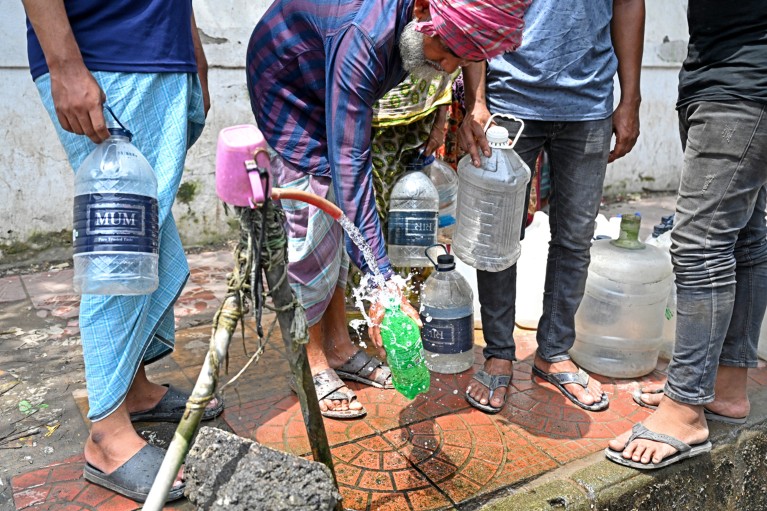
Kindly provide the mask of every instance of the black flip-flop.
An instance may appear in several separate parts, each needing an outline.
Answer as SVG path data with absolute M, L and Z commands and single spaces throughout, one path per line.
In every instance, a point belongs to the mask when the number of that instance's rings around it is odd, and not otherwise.
M 108 489 L 138 502 L 145 502 L 164 458 L 166 451 L 158 447 L 147 444 L 125 463 L 109 474 L 105 473 L 88 463 L 85 464 L 83 472 L 85 480 Z M 169 492 L 165 502 L 169 502 L 179 499 L 184 496 L 185 483 L 179 486 L 173 487 Z
M 584 370 L 579 368 L 578 372 L 548 373 L 540 369 L 533 365 L 532 371 L 534 375 L 552 384 L 559 389 L 562 394 L 575 404 L 581 408 L 588 411 L 601 411 L 606 409 L 609 405 L 609 398 L 603 391 L 601 400 L 589 405 L 578 400 L 576 396 L 566 389 L 565 385 L 570 384 L 576 384 L 586 388 L 590 377 Z
M 180 391 L 173 386 L 168 384 L 163 384 L 169 389 L 153 409 L 140 412 L 135 412 L 130 414 L 130 418 L 132 422 L 179 422 L 185 413 L 187 400 L 189 399 L 190 395 Z M 219 394 L 215 394 L 215 398 L 217 403 L 215 407 L 206 407 L 203 412 L 201 419 L 204 421 L 213 419 L 219 416 L 224 410 L 224 400 Z
M 366 353 L 364 350 L 360 349 L 343 364 L 335 369 L 336 374 L 343 380 L 350 380 L 362 383 L 376 388 L 389 389 L 393 389 L 390 368 L 377 358 Z M 378 368 L 378 374 L 376 378 L 371 378 L 371 376 Z
M 467 390 L 465 394 L 466 400 L 474 407 L 486 413 L 493 414 L 500 412 L 505 405 L 509 390 L 508 388 L 512 377 L 508 375 L 491 375 L 481 368 L 474 374 L 472 378 L 490 390 L 488 404 L 482 404 L 471 396 Z M 496 407 L 489 404 L 496 390 L 502 387 L 506 387 L 507 391 L 504 395 L 504 399 L 503 403 L 500 407 Z

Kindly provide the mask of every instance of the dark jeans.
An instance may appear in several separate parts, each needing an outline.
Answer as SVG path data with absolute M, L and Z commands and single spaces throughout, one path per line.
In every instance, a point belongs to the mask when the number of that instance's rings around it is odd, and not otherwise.
M 756 366 L 758 338 L 767 303 L 767 229 L 765 222 L 767 171 L 767 106 L 747 101 L 699 102 L 683 107 L 679 112 L 680 128 L 684 157 L 671 249 L 677 288 L 677 318 L 676 341 L 664 393 L 676 401 L 692 405 L 706 404 L 714 400 L 714 387 L 718 365 L 747 368 Z
M 575 338 L 574 317 L 583 296 L 590 257 L 590 248 L 601 198 L 612 133 L 612 120 L 608 118 L 600 121 L 561 122 L 525 121 L 525 129 L 516 145 L 515 150 L 530 168 L 534 169 L 537 156 L 544 147 L 549 154 L 551 173 L 551 193 L 549 201 L 549 218 L 551 233 L 544 288 L 543 311 L 537 330 L 538 356 L 549 362 L 567 360 Z M 515 321 L 516 281 L 516 265 L 499 272 L 477 271 L 478 291 L 484 338 L 487 344 L 483 352 L 486 358 L 493 357 L 516 361 L 513 333 Z M 516 127 L 511 123 L 507 126 L 512 134 L 516 132 Z M 527 211 L 525 207 L 525 216 L 519 220 L 524 224 Z M 505 119 L 497 119 L 500 123 L 506 125 Z

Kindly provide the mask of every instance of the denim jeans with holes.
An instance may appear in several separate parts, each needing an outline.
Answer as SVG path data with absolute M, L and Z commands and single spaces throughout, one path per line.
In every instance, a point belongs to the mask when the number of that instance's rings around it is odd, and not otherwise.
M 767 229 L 765 222 L 767 171 L 767 106 L 752 102 L 738 100 L 721 102 L 695 102 L 679 110 L 680 131 L 684 157 L 671 249 L 677 288 L 677 325 L 675 346 L 664 393 L 676 401 L 692 405 L 700 405 L 712 402 L 718 365 L 747 368 L 756 366 L 758 337 L 767 302 Z
M 574 316 L 583 296 L 590 257 L 590 249 L 595 227 L 595 222 L 602 196 L 602 190 L 611 140 L 612 128 L 611 117 L 603 120 L 575 122 L 525 121 L 525 128 L 514 149 L 530 168 L 534 169 L 537 156 L 544 147 L 549 155 L 551 188 L 549 203 L 549 218 L 551 234 L 544 288 L 543 311 L 537 331 L 538 353 L 544 360 L 552 362 L 567 360 L 575 338 Z M 477 271 L 478 291 L 484 338 L 487 345 L 483 352 L 485 357 L 516 360 L 515 345 L 513 337 L 516 292 L 525 293 L 524 289 L 516 290 L 516 265 L 499 272 Z M 496 117 L 498 123 L 507 127 L 513 136 L 519 125 Z M 526 215 L 519 221 L 525 223 Z

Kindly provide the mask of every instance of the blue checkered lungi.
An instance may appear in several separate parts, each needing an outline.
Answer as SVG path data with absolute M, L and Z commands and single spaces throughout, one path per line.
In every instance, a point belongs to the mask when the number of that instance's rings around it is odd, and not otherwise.
M 159 288 L 151 295 L 129 296 L 82 295 L 79 324 L 81 332 L 89 402 L 89 420 L 96 421 L 105 418 L 122 404 L 141 363 L 150 363 L 172 352 L 175 339 L 174 303 L 180 294 L 189 275 L 189 268 L 171 210 L 181 180 L 187 150 L 199 136 L 205 123 L 201 88 L 197 74 L 177 73 L 141 73 L 93 72 L 94 77 L 106 94 L 107 102 L 120 120 L 134 135 L 132 142 L 146 158 L 154 170 L 158 181 L 159 231 Z M 58 122 L 51 94 L 50 75 L 46 74 L 35 80 L 38 90 L 66 152 L 72 168 L 76 170 L 95 146 L 89 139 L 63 130 Z

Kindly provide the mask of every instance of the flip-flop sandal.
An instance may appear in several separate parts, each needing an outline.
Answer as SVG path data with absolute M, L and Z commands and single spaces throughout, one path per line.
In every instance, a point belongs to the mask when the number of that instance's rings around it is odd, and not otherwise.
M 130 418 L 132 422 L 179 422 L 185 413 L 187 400 L 189 399 L 190 395 L 180 391 L 173 386 L 168 384 L 163 384 L 169 389 L 153 409 L 140 412 L 135 412 L 130 414 Z M 219 416 L 224 411 L 224 400 L 219 394 L 215 394 L 216 404 L 214 407 L 206 407 L 203 412 L 201 420 L 205 421 L 213 419 Z
M 320 372 L 313 376 L 313 382 L 317 396 L 318 401 L 327 400 L 346 400 L 350 403 L 358 398 L 351 389 L 339 390 L 346 386 L 331 367 Z M 355 419 L 363 417 L 367 414 L 365 407 L 358 410 L 334 410 L 320 411 L 324 417 L 336 419 Z M 289 383 L 291 390 L 296 391 L 296 382 L 292 377 Z
M 390 368 L 377 358 L 366 353 L 364 350 L 360 349 L 342 365 L 335 369 L 336 374 L 342 379 L 356 381 L 376 388 L 389 389 L 393 389 Z M 371 375 L 380 369 L 376 377 L 371 379 Z
M 83 473 L 85 480 L 113 491 L 138 502 L 145 502 L 153 483 L 162 463 L 166 450 L 147 444 L 125 463 L 109 474 L 105 473 L 88 463 L 84 466 Z M 174 501 L 184 496 L 185 483 L 175 487 L 169 491 L 166 502 Z
M 636 423 L 632 429 L 632 433 L 625 445 L 623 449 L 636 439 L 644 439 L 658 442 L 665 443 L 677 449 L 677 452 L 665 458 L 657 463 L 643 463 L 624 458 L 621 451 L 616 451 L 608 447 L 605 450 L 605 455 L 609 460 L 621 465 L 643 470 L 647 470 L 661 468 L 686 459 L 711 451 L 712 445 L 709 440 L 696 444 L 689 445 L 672 436 L 651 431 L 645 427 L 642 423 Z
M 706 420 L 734 425 L 742 425 L 747 422 L 748 416 L 744 417 L 732 417 L 718 414 L 709 410 L 704 407 L 704 416 Z M 639 405 L 649 409 L 656 410 L 658 406 L 645 403 L 641 398 L 641 393 L 632 395 L 633 400 Z M 656 389 L 651 391 L 641 392 L 645 394 L 662 394 L 664 389 Z
M 578 372 L 548 373 L 540 369 L 533 365 L 532 371 L 534 375 L 552 384 L 560 390 L 568 399 L 581 408 L 588 411 L 601 411 L 606 409 L 609 405 L 609 400 L 607 394 L 603 392 L 601 400 L 592 404 L 587 404 L 578 400 L 576 396 L 566 389 L 565 385 L 570 384 L 577 384 L 584 388 L 587 388 L 590 377 L 584 370 L 579 368 Z
M 512 377 L 508 375 L 491 375 L 481 368 L 474 374 L 472 378 L 490 390 L 490 395 L 488 400 L 488 404 L 482 404 L 471 396 L 467 390 L 465 394 L 466 400 L 474 407 L 486 413 L 493 414 L 500 412 L 505 405 L 509 392 L 508 388 Z M 496 407 L 489 404 L 496 390 L 502 387 L 506 387 L 507 391 L 504 395 L 504 399 L 503 403 L 500 407 Z
M 704 407 L 704 416 L 706 420 L 734 425 L 742 425 L 747 422 L 748 416 L 744 417 L 732 417 L 723 415 L 710 411 Z
M 639 388 L 639 392 L 632 393 L 632 398 L 637 405 L 653 410 L 657 410 L 657 405 L 652 405 L 645 402 L 641 399 L 641 394 L 662 394 L 664 389 L 660 388 L 661 389 L 657 389 L 649 391 L 642 391 Z

